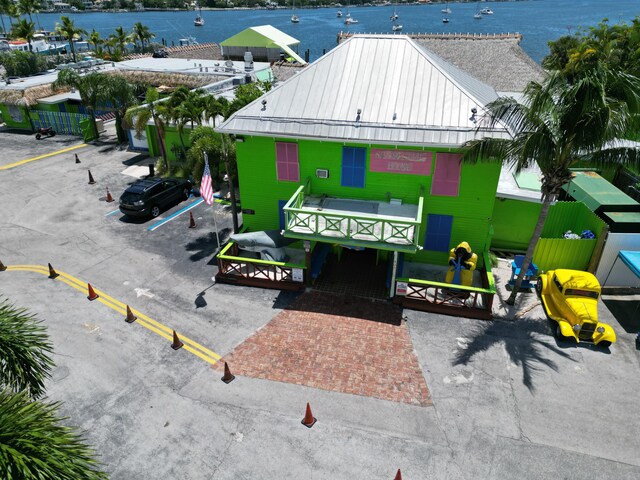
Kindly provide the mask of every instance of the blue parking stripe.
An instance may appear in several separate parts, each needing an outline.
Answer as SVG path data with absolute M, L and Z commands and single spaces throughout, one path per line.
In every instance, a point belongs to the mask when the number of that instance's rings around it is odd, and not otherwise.
M 113 211 L 112 211 L 104 215 L 106 216 L 110 216 L 115 214 L 121 211 L 118 209 Z
M 176 217 L 194 208 L 203 202 L 204 200 L 201 198 L 189 205 L 174 213 L 168 217 L 160 221 L 153 224 L 147 228 L 147 231 L 153 231 L 166 223 L 167 223 Z

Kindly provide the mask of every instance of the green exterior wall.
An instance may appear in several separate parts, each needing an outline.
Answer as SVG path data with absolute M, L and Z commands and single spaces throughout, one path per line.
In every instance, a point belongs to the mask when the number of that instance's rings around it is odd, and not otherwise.
M 20 106 L 11 106 L 3 104 L 0 104 L 0 110 L 2 114 L 3 121 L 8 128 L 17 129 L 25 129 L 31 131 L 32 129 L 31 123 L 29 122 L 28 111 L 26 107 Z M 17 121 L 11 116 L 11 111 L 19 111 L 21 115 L 21 120 Z
M 173 126 L 165 126 L 164 133 L 165 144 L 168 162 L 176 162 L 177 156 L 174 150 L 182 145 L 177 127 Z M 149 146 L 149 155 L 159 157 L 161 154 L 158 143 L 155 125 L 148 125 L 146 128 L 146 133 Z M 187 149 L 190 145 L 190 138 L 191 128 L 185 127 L 182 134 L 182 141 Z
M 243 211 L 247 209 L 256 211 L 254 215 L 243 214 L 243 223 L 250 231 L 278 229 L 280 224 L 279 201 L 288 201 L 302 182 L 311 178 L 311 193 L 344 198 L 385 201 L 390 197 L 403 199 L 403 203 L 418 204 L 420 187 L 424 187 L 423 221 L 420 232 L 420 243 L 424 244 L 427 214 L 450 215 L 454 217 L 451 235 L 450 249 L 462 241 L 469 242 L 473 250 L 479 253 L 490 247 L 491 220 L 500 170 L 500 163 L 483 163 L 462 166 L 458 197 L 429 195 L 435 164 L 435 155 L 432 162 L 430 176 L 375 172 L 369 171 L 369 156 L 371 148 L 394 148 L 384 146 L 301 140 L 297 142 L 300 171 L 300 182 L 277 181 L 275 143 L 279 139 L 247 136 L 242 143 L 236 143 L 239 184 Z M 363 147 L 367 148 L 367 167 L 365 179 L 365 188 L 344 187 L 340 185 L 343 146 Z M 438 252 L 423 250 L 413 255 L 408 255 L 406 260 L 437 264 L 447 264 L 449 252 Z M 320 179 L 315 176 L 316 169 L 329 169 L 329 179 Z
M 494 232 L 491 247 L 498 250 L 526 250 L 533 233 L 538 218 L 541 210 L 541 204 L 517 200 L 498 198 L 495 202 L 492 216 Z

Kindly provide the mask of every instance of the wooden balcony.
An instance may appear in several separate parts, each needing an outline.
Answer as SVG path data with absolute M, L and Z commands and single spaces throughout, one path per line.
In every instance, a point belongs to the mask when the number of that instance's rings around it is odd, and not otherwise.
M 414 253 L 421 248 L 419 240 L 424 195 L 421 189 L 418 204 L 404 204 L 394 201 L 378 201 L 338 198 L 311 194 L 308 179 L 305 185 L 301 185 L 284 207 L 285 221 L 285 229 L 284 233 L 286 237 L 338 243 L 351 246 L 389 250 L 401 252 Z

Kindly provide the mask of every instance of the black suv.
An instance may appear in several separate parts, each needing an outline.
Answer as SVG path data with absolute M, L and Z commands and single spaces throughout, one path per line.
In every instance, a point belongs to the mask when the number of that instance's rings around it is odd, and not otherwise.
M 180 201 L 188 199 L 192 188 L 192 183 L 188 180 L 183 179 L 161 178 L 154 178 L 150 179 L 139 180 L 126 189 L 119 199 L 119 208 L 122 213 L 129 216 L 138 216 L 142 217 L 147 216 L 156 217 L 160 214 L 162 209 Z

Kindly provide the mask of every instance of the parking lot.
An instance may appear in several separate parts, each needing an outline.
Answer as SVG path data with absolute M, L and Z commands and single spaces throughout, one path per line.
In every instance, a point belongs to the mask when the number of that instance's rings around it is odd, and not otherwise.
M 640 388 L 640 356 L 633 333 L 625 331 L 602 303 L 601 318 L 615 327 L 619 341 L 607 350 L 555 341 L 534 293 L 527 297 L 528 310 L 515 321 L 484 322 L 404 310 L 397 326 L 405 332 L 427 386 L 431 402 L 413 403 L 376 398 L 365 391 L 347 393 L 287 380 L 292 375 L 240 375 L 228 385 L 220 381 L 222 374 L 217 358 L 248 349 L 252 335 L 270 330 L 267 326 L 282 313 L 300 308 L 299 294 L 215 284 L 215 221 L 223 239 L 231 232 L 229 208 L 216 204 L 211 208 L 194 197 L 169 208 L 154 220 L 129 221 L 116 210 L 118 196 L 146 170 L 148 158 L 116 148 L 108 136 L 100 143 L 58 153 L 83 142 L 60 136 L 38 142 L 32 137 L 0 131 L 3 152 L 0 167 L 44 155 L 53 154 L 0 171 L 0 260 L 11 268 L 0 274 L 0 294 L 29 309 L 45 322 L 55 347 L 56 367 L 47 389 L 49 400 L 64 402 L 63 413 L 84 431 L 112 479 L 128 480 L 164 478 L 197 479 L 392 479 L 400 467 L 404 479 L 544 479 L 640 478 L 638 395 Z M 60 280 L 72 278 L 99 289 L 103 303 L 87 301 L 86 293 Z M 391 367 L 372 371 L 380 384 L 396 382 L 400 374 Z M 51 281 L 39 267 L 16 269 L 16 265 L 46 266 L 48 262 L 68 276 Z M 329 379 L 340 362 L 318 360 L 307 367 L 322 370 Z M 174 351 L 166 334 L 174 330 L 188 339 L 187 347 Z M 146 317 L 130 324 L 125 322 L 121 305 L 128 305 Z M 309 429 L 300 424 L 308 401 L 318 422 Z M 284 368 L 299 353 L 293 341 L 277 364 Z M 349 345 L 345 343 L 331 354 L 349 363 Z M 506 263 L 497 272 L 499 285 L 510 276 Z M 268 368 L 271 354 L 265 347 L 260 360 Z M 315 352 L 322 352 L 323 335 L 316 336 Z M 113 204 L 105 201 L 107 187 L 116 200 Z M 198 227 L 187 228 L 191 211 Z M 382 343 L 376 352 L 392 355 Z M 88 169 L 97 183 L 88 185 Z

